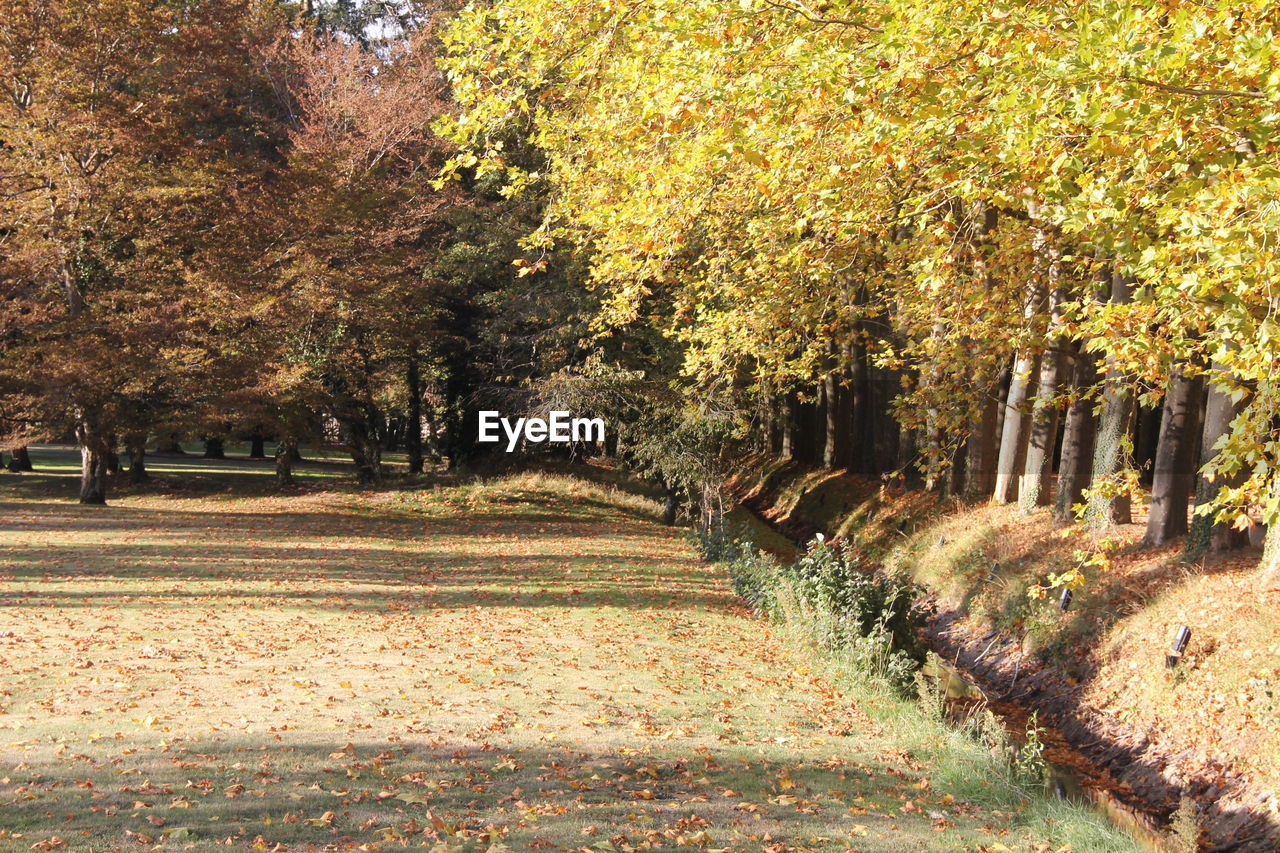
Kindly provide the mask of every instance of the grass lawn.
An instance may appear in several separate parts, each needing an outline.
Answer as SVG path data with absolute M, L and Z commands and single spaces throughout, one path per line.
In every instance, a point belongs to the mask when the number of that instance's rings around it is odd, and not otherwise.
M 32 455 L 46 474 L 0 477 L 0 847 L 15 850 L 300 850 L 425 848 L 443 851 L 562 850 L 902 851 L 1129 850 L 1129 843 L 1078 809 L 1014 791 L 992 768 L 989 754 L 882 691 L 821 667 L 739 606 L 716 569 L 696 563 L 680 532 L 656 525 L 656 506 L 581 481 L 534 475 L 448 488 L 372 493 L 313 485 L 291 496 L 270 493 L 270 463 L 152 459 L 149 468 L 172 483 L 123 495 L 104 509 L 77 506 L 69 457 L 44 447 Z M 318 462 L 302 469 L 331 479 L 342 471 Z M 174 483 L 201 477 L 208 488 L 184 491 Z

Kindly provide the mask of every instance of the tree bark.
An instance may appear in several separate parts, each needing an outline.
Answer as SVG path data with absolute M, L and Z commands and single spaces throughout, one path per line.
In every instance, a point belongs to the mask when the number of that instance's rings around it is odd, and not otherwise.
M 1086 394 L 1096 380 L 1095 356 L 1079 346 L 1072 369 L 1072 401 L 1066 413 L 1054 511 L 1055 520 L 1062 524 L 1074 520 L 1073 507 L 1083 502 L 1083 490 L 1088 486 L 1095 443 L 1096 425 L 1092 401 Z
M 380 485 L 382 481 L 381 462 L 382 447 L 375 426 L 375 416 L 373 412 L 360 407 L 351 412 L 343 422 L 347 447 L 356 467 L 359 482 L 366 485 Z
M 1188 532 L 1188 505 L 1195 479 L 1195 439 L 1198 435 L 1200 403 L 1203 389 L 1203 377 L 1199 374 L 1189 377 L 1183 368 L 1174 368 L 1164 404 L 1159 440 L 1155 456 L 1151 494 L 1151 505 L 1145 537 L 1146 544 L 1158 546 Z
M 225 459 L 224 440 L 221 438 L 209 437 L 204 440 L 205 448 L 202 458 L 211 459 Z
M 34 470 L 30 459 L 28 446 L 21 446 L 12 449 L 10 459 L 7 466 L 9 471 L 14 473 L 27 472 Z
M 298 451 L 297 439 L 286 435 L 279 442 L 275 454 L 276 476 L 276 484 L 280 487 L 294 486 L 293 467 Z
M 822 392 L 824 419 L 824 438 L 822 456 L 822 466 L 826 468 L 837 468 L 840 462 L 839 453 L 841 445 L 839 439 L 841 430 L 839 383 L 834 371 L 823 378 Z
M 964 494 L 967 500 L 978 500 L 988 498 L 994 489 L 997 453 L 997 428 L 999 423 L 1000 383 L 992 376 L 981 383 L 979 410 L 971 425 L 970 432 L 966 446 L 967 458 Z
M 672 484 L 663 481 L 664 497 L 663 524 L 667 526 L 674 526 L 676 522 L 679 504 L 678 489 Z
M 1051 492 L 1052 462 L 1057 438 L 1060 413 L 1056 399 L 1064 359 L 1061 350 L 1053 349 L 1042 354 L 1037 390 L 1032 410 L 1030 436 L 1019 491 L 1019 507 L 1024 514 L 1032 512 L 1037 506 L 1048 504 Z
M 1156 459 L 1162 428 L 1163 407 L 1152 407 L 1138 406 L 1135 415 L 1136 425 L 1134 439 L 1134 464 L 1140 474 L 1139 482 L 1149 487 L 1153 484 Z
M 150 479 L 145 467 L 145 458 L 146 436 L 145 432 L 126 435 L 126 446 L 130 459 L 129 478 L 132 483 L 140 483 Z
M 1263 555 L 1258 568 L 1258 582 L 1264 590 L 1274 590 L 1280 587 L 1280 523 L 1268 528 L 1263 548 Z
M 107 461 L 107 474 L 118 474 L 121 470 L 120 458 L 117 450 L 118 444 L 118 440 L 116 435 L 112 434 L 107 437 L 108 446 Z
M 1217 456 L 1217 443 L 1230 431 L 1231 423 L 1244 407 L 1244 400 L 1233 401 L 1230 396 L 1214 383 L 1208 382 L 1208 390 L 1201 431 L 1195 491 L 1195 502 L 1197 509 L 1191 520 L 1184 557 L 1189 560 L 1199 559 L 1206 551 L 1219 552 L 1242 546 L 1248 540 L 1245 534 L 1232 528 L 1229 524 L 1215 522 L 1213 516 L 1201 513 L 1198 509 L 1212 501 L 1221 487 L 1239 485 L 1243 472 L 1225 480 L 1221 475 L 1213 482 L 1198 472 Z M 1215 362 L 1213 372 L 1222 372 L 1222 366 Z
M 1018 356 L 1014 366 L 1007 397 L 1004 406 L 1004 414 L 995 481 L 992 499 L 995 504 L 1007 504 L 1017 500 L 1019 476 L 1024 467 L 1030 435 L 1031 413 L 1028 404 L 1031 387 L 1031 376 L 1036 373 L 1037 359 L 1028 352 Z
M 876 473 L 874 420 L 872 416 L 870 378 L 865 347 L 859 328 L 849 351 L 851 376 L 849 392 L 850 428 L 850 448 L 848 461 L 852 472 L 868 475 Z
M 254 459 L 265 459 L 265 439 L 261 427 L 255 427 L 250 438 L 250 449 L 249 458 Z
M 796 435 L 798 427 L 799 411 L 799 404 L 793 391 L 786 395 L 782 408 L 781 437 L 781 447 L 780 456 L 787 461 L 796 458 Z
M 157 448 L 157 453 L 165 453 L 179 455 L 185 455 L 186 451 L 182 448 L 179 437 L 176 433 L 170 433 L 166 440 L 159 441 Z
M 408 397 L 407 418 L 405 440 L 410 474 L 421 474 L 424 470 L 422 431 L 422 392 L 417 350 L 415 346 L 410 350 L 406 366 L 406 381 Z
M 929 404 L 925 412 L 923 473 L 924 477 L 924 489 L 931 492 L 940 489 L 944 470 L 943 431 L 941 420 L 941 411 L 937 403 L 938 393 L 937 389 L 942 373 L 940 365 L 934 362 L 920 378 L 921 389 L 929 388 Z M 932 341 L 942 341 L 948 330 L 947 322 L 940 318 L 935 320 L 931 333 Z M 941 348 L 936 342 L 933 347 L 935 352 Z
M 1097 431 L 1091 487 L 1096 491 L 1102 481 L 1120 471 L 1124 462 L 1123 442 L 1130 429 L 1133 413 L 1133 395 L 1128 387 L 1129 381 L 1116 364 L 1115 359 L 1108 357 L 1102 409 Z M 1099 493 L 1091 494 L 1086 512 L 1086 524 L 1095 531 L 1113 524 L 1126 524 L 1131 522 L 1131 501 L 1127 495 L 1113 497 Z M 1130 279 L 1114 272 L 1111 277 L 1111 292 L 1110 301 L 1114 304 L 1123 304 L 1131 301 L 1132 287 Z
M 107 469 L 108 457 L 111 451 L 108 434 L 89 421 L 82 419 L 77 426 L 77 438 L 82 457 L 82 469 L 79 502 L 85 505 L 106 505 L 108 473 Z
M 1064 357 L 1060 335 L 1065 319 L 1064 305 L 1069 297 L 1060 280 L 1061 252 L 1046 229 L 1038 226 L 1036 234 L 1036 247 L 1043 260 L 1046 284 L 1049 294 L 1049 324 L 1046 336 L 1047 349 L 1041 354 L 1029 427 L 1028 444 L 1018 490 L 1020 511 L 1026 515 L 1038 506 L 1047 503 L 1050 492 L 1051 472 L 1060 413 L 1056 398 L 1063 371 Z

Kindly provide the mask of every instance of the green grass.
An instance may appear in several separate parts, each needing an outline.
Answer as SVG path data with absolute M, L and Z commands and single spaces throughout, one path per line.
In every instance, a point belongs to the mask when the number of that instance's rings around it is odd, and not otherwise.
M 824 662 L 742 610 L 716 569 L 695 562 L 681 532 L 656 525 L 657 505 L 598 484 L 542 474 L 419 491 L 357 492 L 345 485 L 346 467 L 317 465 L 334 487 L 271 495 L 268 463 L 152 460 L 165 485 L 124 494 L 104 509 L 76 506 L 69 453 L 37 447 L 38 476 L 0 476 L 0 662 L 0 849 L 128 850 L 305 849 L 588 850 L 868 851 L 1034 849 L 1043 844 L 1093 851 L 1132 849 L 1093 816 L 1011 787 L 982 749 L 909 704 Z

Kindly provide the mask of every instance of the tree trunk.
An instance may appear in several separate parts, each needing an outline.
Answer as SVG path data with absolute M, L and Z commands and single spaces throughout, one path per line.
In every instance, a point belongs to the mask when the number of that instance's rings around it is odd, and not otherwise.
M 909 457 L 909 453 L 904 454 L 903 448 L 908 442 L 900 425 L 891 413 L 891 404 L 900 387 L 899 382 L 900 376 L 896 370 L 872 367 L 869 384 L 869 408 L 874 440 L 874 449 L 872 466 L 868 473 L 877 475 L 899 470 L 904 456 Z
M 1213 516 L 1201 513 L 1199 508 L 1210 503 L 1222 487 L 1239 485 L 1244 472 L 1229 478 L 1220 475 L 1212 482 L 1198 471 L 1217 457 L 1217 443 L 1230 431 L 1231 423 L 1244 407 L 1244 400 L 1235 401 L 1216 384 L 1209 382 L 1201 433 L 1195 492 L 1196 511 L 1191 519 L 1184 558 L 1190 560 L 1199 559 L 1206 551 L 1219 552 L 1242 546 L 1246 540 L 1245 534 L 1224 523 L 1216 523 Z M 1222 366 L 1215 362 L 1212 369 L 1217 373 L 1222 372 Z
M 874 417 L 872 417 L 870 379 L 865 347 L 859 330 L 856 338 L 850 349 L 851 378 L 849 392 L 850 428 L 848 461 L 852 472 L 868 475 L 876 473 Z
M 214 438 L 210 437 L 205 439 L 205 450 L 203 454 L 203 458 L 210 459 L 225 459 L 224 439 L 220 438 Z
M 1049 326 L 1046 337 L 1047 349 L 1041 355 L 1029 430 L 1028 445 L 1018 490 L 1020 511 L 1025 514 L 1032 512 L 1037 506 L 1048 503 L 1055 445 L 1057 437 L 1060 412 L 1056 398 L 1063 371 L 1064 355 L 1061 330 L 1065 320 L 1063 305 L 1070 296 L 1060 284 L 1060 267 L 1061 253 L 1044 230 L 1037 230 L 1037 242 L 1044 256 L 1046 282 L 1049 289 Z
M 839 439 L 841 433 L 840 402 L 839 382 L 833 371 L 822 380 L 822 394 L 824 418 L 824 438 L 822 456 L 822 466 L 826 468 L 834 468 L 839 466 L 839 451 L 841 446 Z
M 1072 401 L 1066 413 L 1058 477 L 1054 516 L 1059 523 L 1068 523 L 1074 519 L 1073 507 L 1083 502 L 1083 493 L 1089 482 L 1095 443 L 1096 425 L 1092 401 L 1086 393 L 1096 380 L 1095 356 L 1080 347 L 1076 354 L 1072 371 Z
M 1103 481 L 1119 472 L 1125 462 L 1123 443 L 1130 430 L 1133 413 L 1133 396 L 1128 386 L 1129 380 L 1116 365 L 1115 359 L 1108 357 L 1102 409 L 1097 431 L 1091 487 L 1096 492 L 1090 496 L 1086 513 L 1086 525 L 1095 530 L 1102 529 L 1112 524 L 1125 524 L 1131 521 L 1131 502 L 1128 495 L 1110 496 L 1097 490 Z M 1114 272 L 1111 277 L 1111 301 L 1114 305 L 1130 302 L 1132 292 L 1130 279 Z
M 949 460 L 949 465 L 944 475 L 945 481 L 942 494 L 946 498 L 962 496 L 967 483 L 966 477 L 968 454 L 967 441 L 963 441 L 954 449 Z
M 972 421 L 966 447 L 967 454 L 964 495 L 967 500 L 978 500 L 988 498 L 994 489 L 997 453 L 997 432 L 1000 404 L 1000 384 L 993 375 L 980 382 L 980 397 L 978 413 Z
M 938 405 L 938 387 L 942 374 L 941 366 L 935 361 L 920 378 L 921 390 L 928 389 L 929 404 L 925 412 L 923 473 L 924 477 L 924 490 L 929 491 L 938 490 L 941 485 L 944 468 L 943 432 L 941 410 Z M 942 319 L 936 319 L 931 331 L 931 339 L 935 342 L 932 348 L 936 353 L 941 347 L 940 342 L 945 338 L 949 325 Z
M 424 469 L 422 430 L 422 396 L 421 381 L 416 347 L 412 347 L 408 356 L 406 368 L 406 381 L 408 396 L 407 419 L 405 439 L 409 470 L 409 474 L 422 474 Z
M 265 459 L 265 438 L 260 427 L 255 427 L 251 435 L 250 440 L 251 444 L 250 449 L 249 458 L 254 459 Z
M 669 483 L 663 482 L 664 496 L 663 524 L 667 526 L 674 526 L 676 522 L 679 503 L 678 491 L 676 487 Z
M 797 422 L 794 437 L 794 450 L 796 458 L 805 464 L 817 466 L 822 463 L 823 441 L 825 434 L 825 419 L 822 412 L 821 401 L 811 394 L 806 401 L 797 403 Z
M 1028 404 L 1031 388 L 1031 376 L 1036 373 L 1037 359 L 1027 352 L 1017 357 L 1011 378 L 1009 390 L 1004 406 L 1004 418 L 992 501 L 1000 505 L 1017 501 L 1019 477 L 1024 468 L 1030 434 L 1031 414 Z
M 1060 413 L 1056 399 L 1063 361 L 1062 351 L 1056 349 L 1042 354 L 1036 398 L 1033 405 L 1029 440 L 1019 493 L 1019 507 L 1024 514 L 1031 512 L 1038 506 L 1050 503 L 1052 464 L 1057 437 Z
M 1203 379 L 1200 374 L 1189 378 L 1181 368 L 1174 368 L 1164 404 L 1159 440 L 1155 456 L 1151 494 L 1151 505 L 1145 537 L 1146 544 L 1158 546 L 1188 532 L 1188 505 L 1195 479 L 1195 453 Z
M 126 435 L 126 446 L 130 459 L 129 478 L 132 483 L 140 483 L 150 479 L 145 467 L 145 457 L 146 437 L 144 433 Z
M 348 450 L 355 464 L 359 482 L 366 485 L 380 485 L 382 481 L 381 462 L 382 447 L 375 427 L 377 415 L 367 408 L 362 407 L 352 411 L 343 423 Z
M 1019 487 L 1025 471 L 1032 426 L 1032 410 L 1028 400 L 1037 390 L 1041 357 L 1027 349 L 1017 354 L 1006 399 L 1001 427 L 999 453 L 992 502 L 998 504 L 1007 504 L 1018 500 Z M 1023 321 L 1026 326 L 1041 333 L 1045 332 L 1041 315 L 1052 290 L 1055 297 L 1054 320 L 1060 322 L 1056 307 L 1058 266 L 1054 250 L 1046 229 L 1037 225 L 1033 242 L 1035 269 L 1027 287 L 1023 309 Z M 1038 210 L 1032 205 L 1028 211 L 1034 221 L 1038 220 Z
M 107 437 L 108 446 L 107 461 L 107 471 L 108 475 L 120 473 L 121 469 L 120 457 L 117 451 L 118 443 L 118 439 L 116 435 L 112 434 Z
M 1134 465 L 1140 474 L 1139 483 L 1150 487 L 1154 481 L 1154 472 L 1162 428 L 1163 407 L 1152 407 L 1138 406 L 1135 416 L 1136 422 L 1134 441 Z
M 82 457 L 82 471 L 79 502 L 86 505 L 105 505 L 107 494 L 107 464 L 111 448 L 107 433 L 89 421 L 83 420 L 77 425 L 77 438 Z
M 8 465 L 8 470 L 15 473 L 32 471 L 33 467 L 30 458 L 27 446 L 21 446 L 12 449 L 10 459 Z
M 782 411 L 781 436 L 781 447 L 780 456 L 787 461 L 796 458 L 796 437 L 799 415 L 799 404 L 794 392 L 786 394 Z
M 1274 590 L 1280 587 L 1280 524 L 1275 524 L 1268 528 L 1263 548 L 1263 555 L 1258 568 L 1258 582 L 1264 590 Z
M 275 455 L 276 473 L 276 484 L 280 487 L 294 486 L 293 467 L 298 451 L 297 440 L 291 436 L 283 436 L 278 444 Z
M 156 452 L 179 455 L 185 455 L 186 451 L 182 448 L 179 437 L 176 433 L 170 433 L 166 440 L 163 440 L 158 443 Z

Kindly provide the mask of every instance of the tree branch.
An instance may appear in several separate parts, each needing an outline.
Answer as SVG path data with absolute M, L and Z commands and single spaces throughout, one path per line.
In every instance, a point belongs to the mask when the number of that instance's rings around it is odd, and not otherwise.
M 848 26 L 874 33 L 882 32 L 881 28 L 857 20 L 847 19 L 826 18 L 817 16 L 798 4 L 794 5 L 776 0 L 764 0 L 766 5 L 798 15 L 815 24 L 827 25 Z
M 1239 90 L 1205 89 L 1186 87 L 1168 84 L 1146 78 L 1130 75 L 1122 75 L 1121 79 L 1138 83 L 1167 92 L 1197 97 L 1221 97 L 1268 98 L 1267 93 L 1255 90 Z

